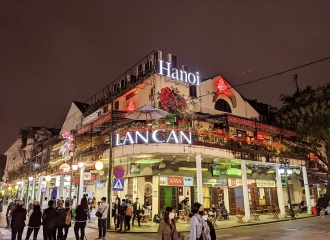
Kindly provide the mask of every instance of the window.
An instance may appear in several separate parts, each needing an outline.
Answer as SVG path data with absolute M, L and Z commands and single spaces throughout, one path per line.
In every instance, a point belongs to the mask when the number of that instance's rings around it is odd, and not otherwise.
M 225 112 L 232 113 L 232 111 L 230 105 L 225 101 L 226 100 L 220 99 L 216 101 L 215 105 L 215 109 L 221 111 Z
M 193 98 L 196 98 L 197 96 L 197 86 L 195 85 L 190 85 L 189 88 L 189 96 Z

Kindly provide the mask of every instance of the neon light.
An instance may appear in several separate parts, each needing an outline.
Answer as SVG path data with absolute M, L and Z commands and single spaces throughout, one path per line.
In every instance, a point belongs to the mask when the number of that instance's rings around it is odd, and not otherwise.
M 126 108 L 127 111 L 134 111 L 136 109 L 136 105 L 134 100 L 133 99 L 129 100 L 129 101 Z
M 220 93 L 224 93 L 227 89 L 228 91 L 228 88 L 226 84 L 226 83 L 222 77 L 219 77 L 216 82 L 216 88 L 219 94 Z
M 186 144 L 192 144 L 192 136 L 191 132 L 175 131 L 176 130 L 167 131 L 163 129 L 155 129 L 157 130 L 139 132 L 141 131 L 138 131 L 128 132 L 121 134 L 116 133 L 114 141 L 115 145 L 115 146 L 119 146 L 139 144 L 159 143 L 163 143 Z M 151 138 L 148 138 L 150 134 Z
M 159 62 L 159 70 L 158 74 L 172 79 L 175 80 L 181 81 L 185 83 L 189 83 L 190 85 L 194 85 L 199 86 L 200 84 L 199 74 L 197 71 L 196 74 L 191 73 L 187 73 L 186 71 L 175 69 L 177 68 L 171 68 L 171 63 L 167 62 L 165 62 L 162 60 L 158 60 Z M 164 62 L 167 65 L 165 66 L 164 67 Z M 166 75 L 165 73 L 166 71 Z

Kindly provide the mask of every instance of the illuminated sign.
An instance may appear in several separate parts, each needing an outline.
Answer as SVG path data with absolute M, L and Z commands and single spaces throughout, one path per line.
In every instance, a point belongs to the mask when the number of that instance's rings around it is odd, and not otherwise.
M 132 99 L 128 101 L 126 109 L 128 111 L 134 111 L 136 109 L 136 105 L 134 100 Z
M 120 146 L 138 144 L 160 143 L 164 143 L 187 144 L 192 144 L 192 136 L 191 132 L 177 131 L 173 130 L 167 131 L 163 129 L 155 129 L 157 130 L 147 131 L 139 131 L 127 132 L 123 134 L 116 133 L 115 138 L 115 146 Z
M 159 65 L 158 74 L 164 76 L 166 76 L 175 80 L 181 81 L 185 83 L 189 83 L 191 85 L 195 85 L 199 86 L 200 84 L 199 74 L 197 71 L 196 74 L 190 73 L 191 72 L 187 73 L 186 71 L 175 69 L 177 68 L 171 68 L 171 63 L 167 62 L 165 62 L 162 60 L 157 60 L 159 61 Z
M 219 94 L 220 93 L 224 93 L 227 89 L 228 91 L 228 88 L 223 78 L 221 77 L 219 77 L 216 81 L 216 88 Z

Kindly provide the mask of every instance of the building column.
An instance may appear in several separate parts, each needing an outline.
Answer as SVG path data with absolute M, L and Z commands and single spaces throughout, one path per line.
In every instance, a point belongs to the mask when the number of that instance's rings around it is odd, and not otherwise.
M 159 213 L 159 176 L 157 175 L 152 177 L 152 214 L 153 212 L 152 216 L 157 213 Z
M 79 183 L 78 196 L 77 200 L 79 204 L 83 196 L 84 179 L 84 171 L 85 167 L 83 166 L 84 167 L 80 167 L 79 170 Z
M 280 164 L 276 164 L 276 172 L 277 188 L 278 202 L 281 216 L 284 218 L 286 217 L 285 208 L 284 198 L 283 193 L 282 182 L 280 170 Z
M 60 200 L 62 196 L 64 198 L 63 194 L 64 186 L 65 176 L 66 175 L 62 174 L 60 176 L 60 183 L 59 194 L 59 198 Z
M 50 188 L 50 181 L 46 181 L 46 188 L 45 197 L 47 197 L 48 201 L 51 200 L 49 192 Z
M 36 196 L 36 200 L 42 202 L 41 196 L 42 182 L 42 178 L 41 175 L 38 179 L 38 188 Z
M 201 155 L 199 154 L 197 155 L 196 156 L 196 167 L 197 181 L 198 197 L 198 202 L 203 205 L 203 197 L 202 178 L 202 172 L 201 159 Z
M 243 194 L 244 202 L 245 220 L 248 222 L 252 221 L 251 220 L 250 211 L 250 204 L 249 200 L 248 185 L 246 169 L 246 162 L 245 160 L 241 160 L 241 164 L 242 178 Z
M 311 201 L 309 187 L 307 174 L 306 167 L 304 166 L 302 166 L 303 177 L 305 193 L 305 197 L 307 209 L 307 213 L 310 214 L 312 214 L 311 207 Z
M 34 203 L 35 193 L 36 179 L 34 176 L 32 182 L 32 187 L 31 198 Z

